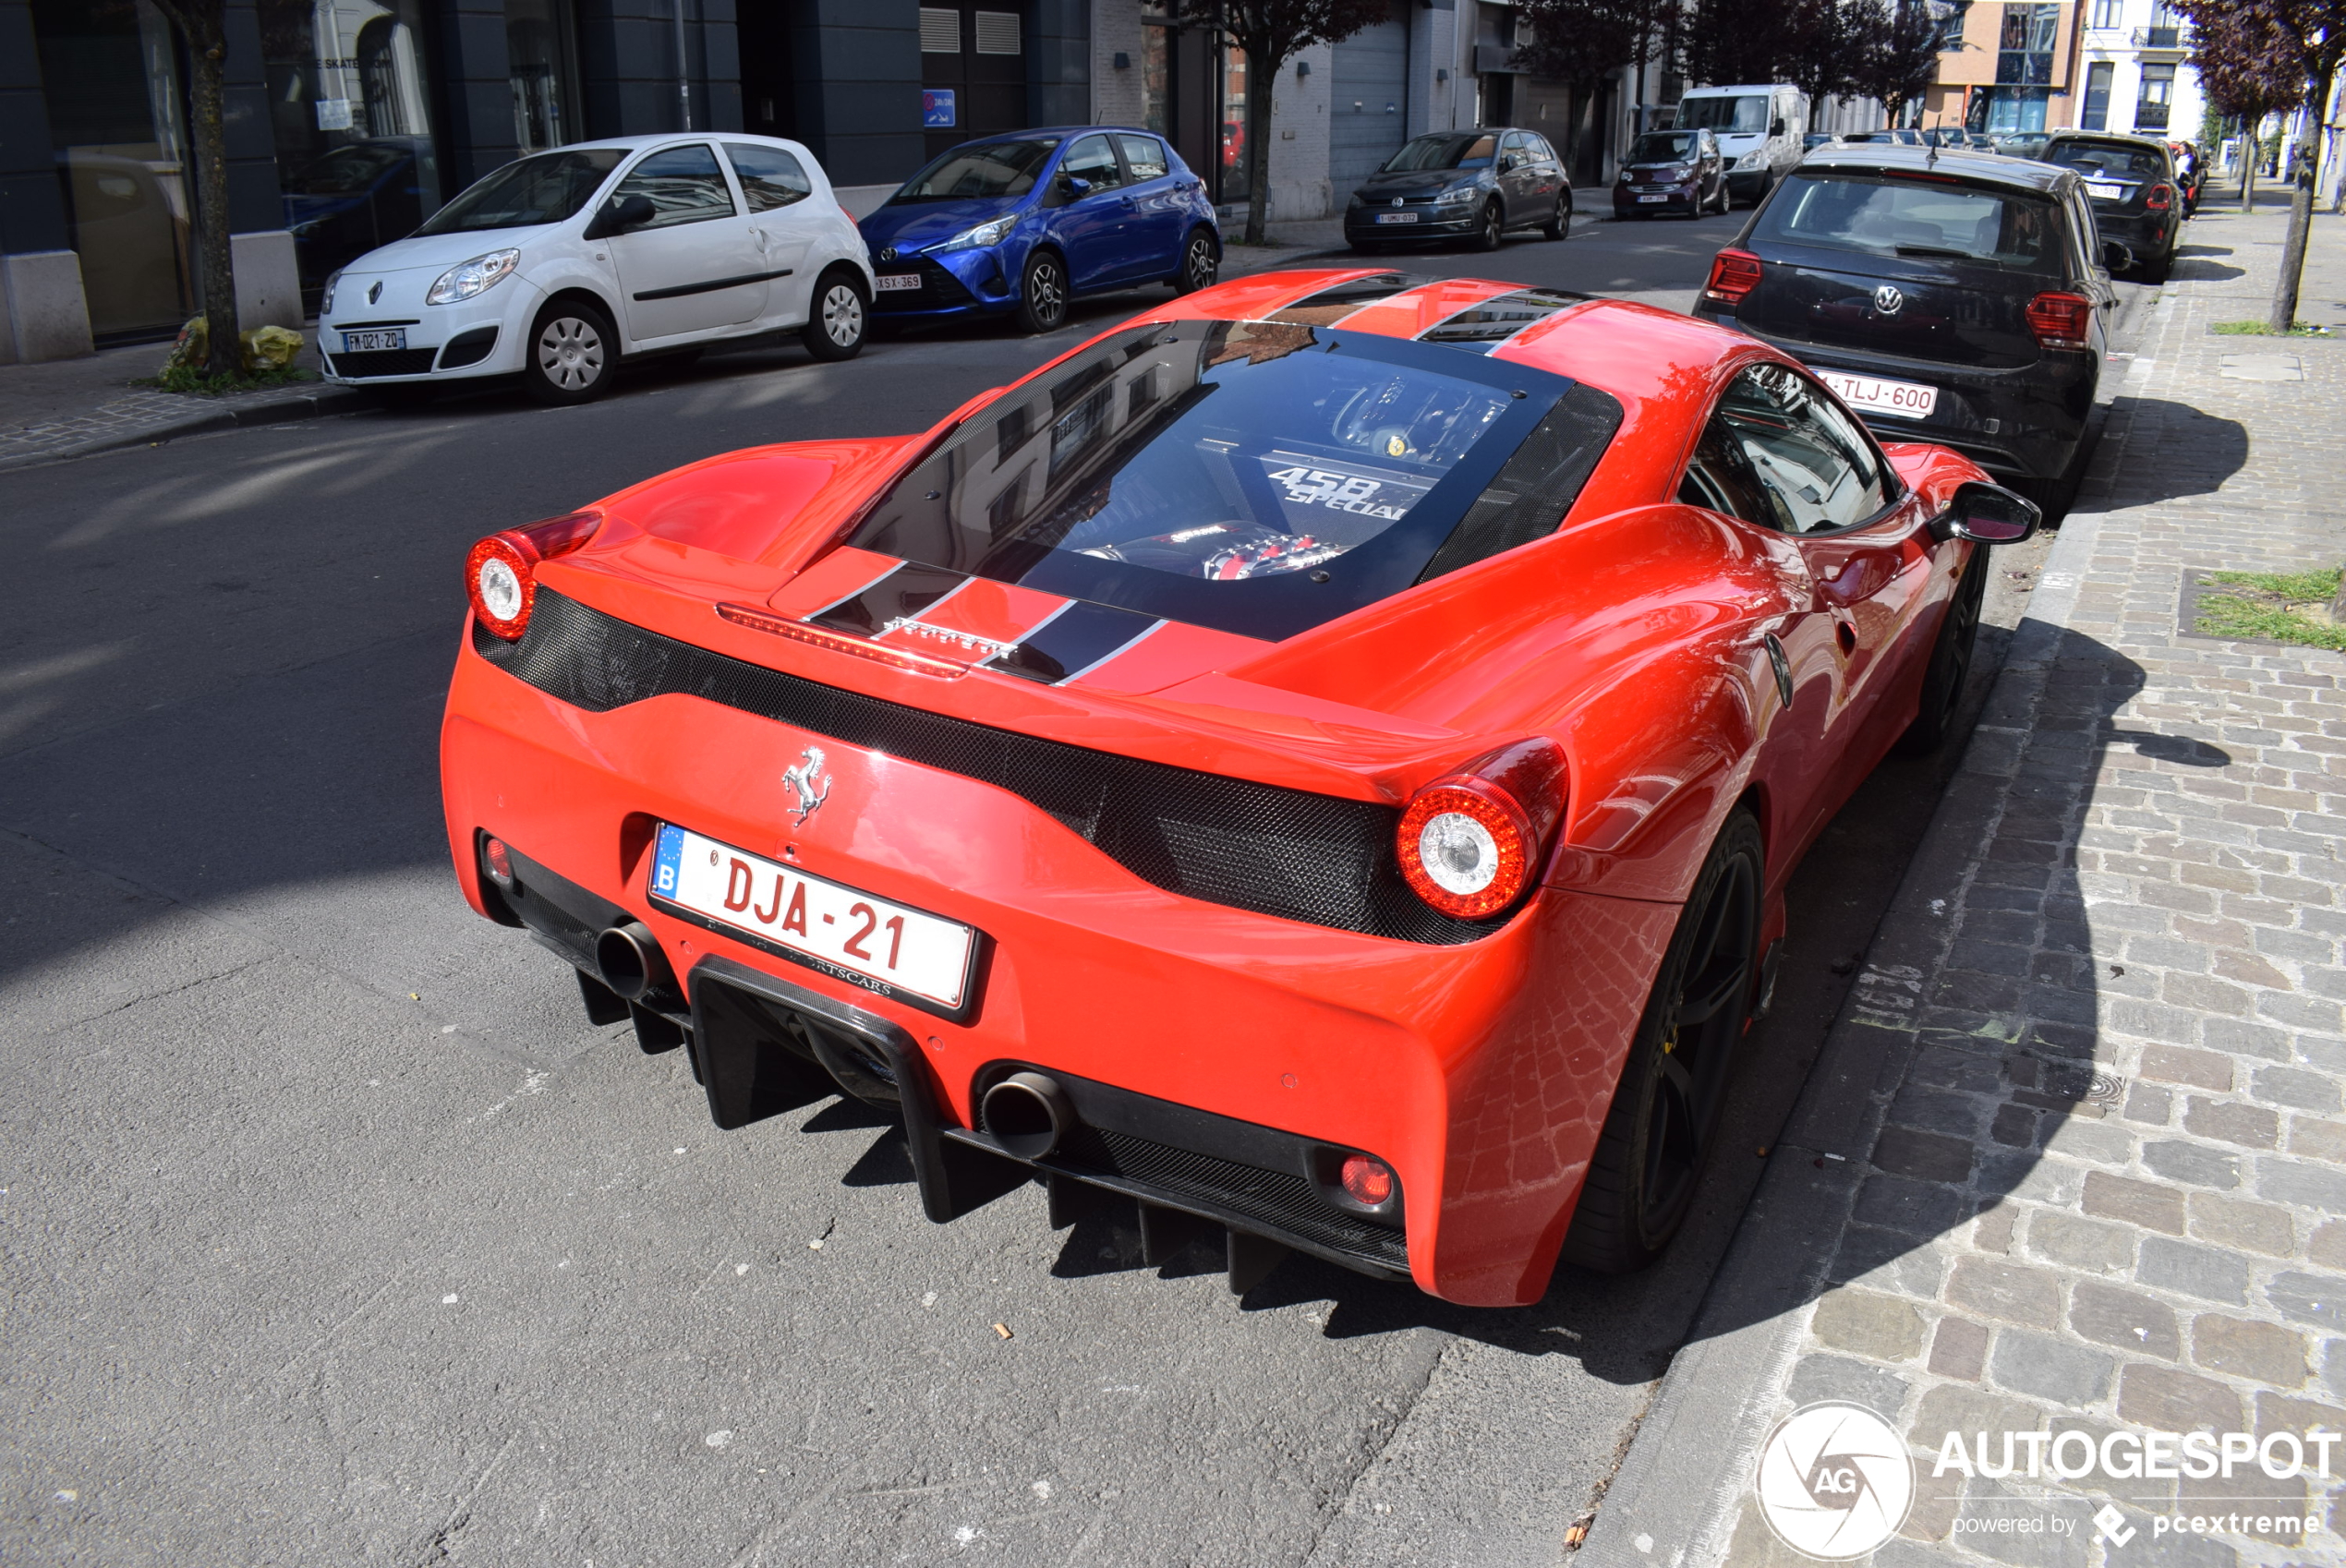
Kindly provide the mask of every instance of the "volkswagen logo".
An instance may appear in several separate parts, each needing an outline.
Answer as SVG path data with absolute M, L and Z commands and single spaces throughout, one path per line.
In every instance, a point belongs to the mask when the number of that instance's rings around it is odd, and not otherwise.
M 876 259 L 886 263 L 897 260 L 899 253 L 897 247 L 890 247 L 882 250 Z
M 1877 288 L 1873 295 L 1873 302 L 1876 311 L 1882 315 L 1894 315 L 1902 309 L 1906 298 L 1901 291 L 1893 285 L 1885 284 Z
M 1405 198 L 1397 197 L 1391 199 L 1391 205 L 1396 208 L 1399 208 L 1405 206 Z

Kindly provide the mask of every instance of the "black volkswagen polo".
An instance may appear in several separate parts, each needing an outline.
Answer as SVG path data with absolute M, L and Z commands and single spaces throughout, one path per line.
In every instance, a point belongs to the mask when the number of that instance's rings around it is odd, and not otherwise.
M 2105 318 L 2119 299 L 2105 267 L 2128 260 L 2122 246 L 2102 249 L 2079 172 L 2028 161 L 1884 143 L 1819 148 L 1767 198 L 1732 247 L 1719 252 L 1694 313 L 1769 341 L 1808 364 L 1883 440 L 1923 440 L 1958 449 L 2000 476 L 2055 488 L 2078 463 L 2105 352 Z

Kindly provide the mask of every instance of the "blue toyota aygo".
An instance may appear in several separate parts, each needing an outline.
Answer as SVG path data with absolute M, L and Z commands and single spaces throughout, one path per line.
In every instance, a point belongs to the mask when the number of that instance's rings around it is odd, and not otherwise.
M 1215 280 L 1222 248 L 1215 212 L 1203 182 L 1159 137 L 1140 129 L 1084 127 L 1022 131 L 962 144 L 931 162 L 860 224 L 876 273 L 875 319 L 883 323 L 1011 313 L 1028 332 L 1049 332 L 1063 324 L 1071 297 L 1164 282 L 1181 294 L 1210 286 Z

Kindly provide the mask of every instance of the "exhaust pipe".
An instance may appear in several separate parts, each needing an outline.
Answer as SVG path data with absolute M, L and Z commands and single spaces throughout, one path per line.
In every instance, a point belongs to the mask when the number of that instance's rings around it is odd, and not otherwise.
M 595 939 L 594 957 L 601 983 L 624 1001 L 638 1002 L 652 990 L 667 982 L 670 971 L 657 939 L 647 926 L 635 921 L 606 929 Z
M 1024 1160 L 1036 1160 L 1053 1153 L 1063 1135 L 1078 1124 L 1076 1115 L 1063 1090 L 1054 1080 L 1036 1071 L 1019 1071 L 995 1083 L 984 1095 L 980 1108 L 984 1128 L 1007 1152 Z

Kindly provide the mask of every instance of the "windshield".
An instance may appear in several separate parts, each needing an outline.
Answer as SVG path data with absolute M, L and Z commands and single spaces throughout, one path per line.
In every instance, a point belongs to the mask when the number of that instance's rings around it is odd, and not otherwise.
M 1751 237 L 1884 254 L 1958 259 L 2026 271 L 2051 271 L 2059 257 L 2058 225 L 2052 203 L 2032 196 L 1891 177 L 1819 174 L 1792 175 L 1761 212 Z
M 425 235 L 451 234 L 561 223 L 574 215 L 590 199 L 624 155 L 619 148 L 554 151 L 522 159 L 496 170 L 446 204 L 416 232 Z
M 1693 156 L 1697 139 L 1692 132 L 1650 132 L 1639 136 L 1633 144 L 1628 161 L 1632 163 L 1653 163 L 1684 160 Z
M 1015 198 L 1031 192 L 1058 143 L 1054 139 L 994 142 L 956 148 L 941 156 L 913 176 L 889 199 L 889 205 L 961 199 Z
M 1763 95 L 1687 97 L 1680 103 L 1675 118 L 1679 128 L 1707 128 L 1728 133 L 1765 133 L 1769 127 L 1768 99 Z
M 2089 175 L 2130 180 L 2156 178 L 2164 175 L 2163 160 L 2155 152 L 2117 144 L 2074 140 L 2053 141 L 2041 155 L 2043 162 L 2076 168 Z
M 1423 136 L 1409 141 L 1383 165 L 1383 172 L 1417 172 L 1465 168 L 1491 167 L 1495 151 L 1495 137 L 1486 133 L 1451 133 Z
M 980 413 L 889 489 L 850 541 L 859 548 L 1088 601 L 1276 640 L 1391 596 L 1419 580 L 1554 531 L 1610 440 L 1622 410 L 1609 396 L 1546 373 L 1452 348 L 1281 321 L 1190 321 L 1126 331 Z
M 411 155 L 405 146 L 391 142 L 362 142 L 341 147 L 296 171 L 287 189 L 292 193 L 310 195 L 338 195 L 363 192 L 385 173 L 405 163 Z

